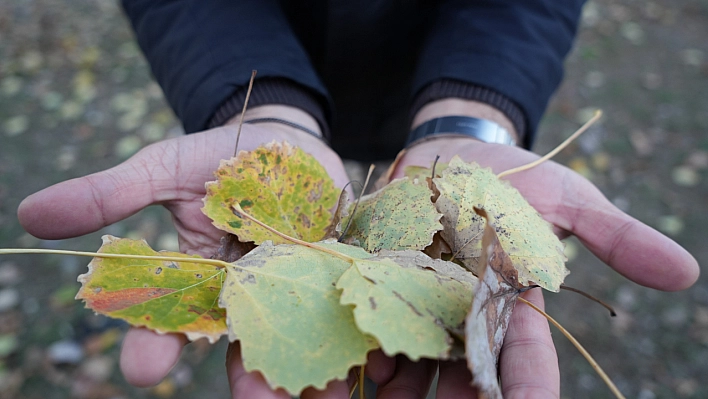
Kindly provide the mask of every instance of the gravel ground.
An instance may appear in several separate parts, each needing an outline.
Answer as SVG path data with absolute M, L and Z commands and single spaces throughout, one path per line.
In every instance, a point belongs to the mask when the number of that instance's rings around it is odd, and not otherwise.
M 596 107 L 605 110 L 604 120 L 556 158 L 590 179 L 620 208 L 677 240 L 704 265 L 708 262 L 707 232 L 708 218 L 708 40 L 708 3 L 704 0 L 619 1 L 599 0 L 587 4 L 579 39 L 567 63 L 567 75 L 543 122 L 536 151 L 543 154 L 569 135 Z M 166 211 L 155 207 L 95 234 L 71 240 L 42 241 L 25 234 L 14 215 L 21 198 L 50 184 L 111 167 L 151 142 L 183 133 L 153 81 L 123 16 L 114 2 L 39 0 L 12 0 L 0 2 L 0 247 L 34 247 L 92 250 L 100 246 L 100 234 L 145 238 L 157 248 L 174 249 L 176 238 Z M 225 344 L 194 344 L 165 382 L 152 389 L 137 389 L 125 385 L 117 368 L 118 347 L 125 325 L 93 314 L 73 299 L 78 287 L 76 276 L 85 270 L 86 259 L 52 256 L 0 257 L 0 398 L 221 398 L 229 396 L 222 369 Z M 571 273 L 566 282 L 612 303 L 620 315 L 611 319 L 602 308 L 570 292 L 547 296 L 548 310 L 585 345 L 629 398 L 707 398 L 708 388 L 704 382 L 708 369 L 708 278 L 704 274 L 693 288 L 679 293 L 662 293 L 625 281 L 571 239 L 567 241 Z M 561 364 L 563 398 L 606 398 L 611 394 L 583 358 L 560 334 L 555 334 Z

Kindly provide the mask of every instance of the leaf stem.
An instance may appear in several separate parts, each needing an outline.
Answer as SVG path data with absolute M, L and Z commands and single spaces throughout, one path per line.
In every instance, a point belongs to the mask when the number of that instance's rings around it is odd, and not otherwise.
M 586 359 L 595 370 L 603 381 L 605 382 L 617 399 L 626 399 L 616 386 L 584 347 L 563 327 L 554 319 L 545 312 L 532 303 L 518 296 L 517 299 L 523 302 L 545 317 L 551 323 L 560 330 L 563 335 L 570 341 Z
M 250 79 L 249 84 L 244 102 L 244 105 L 241 113 L 241 117 L 239 123 L 236 141 L 234 151 L 234 157 L 238 156 L 238 148 L 240 137 L 245 115 L 252 90 L 253 85 L 257 72 L 256 70 L 252 70 L 251 78 Z
M 364 388 L 365 384 L 365 365 L 360 366 L 359 377 L 359 399 L 366 399 Z
M 366 178 L 361 191 L 356 201 L 346 226 L 339 237 L 338 242 L 342 242 L 347 232 L 351 225 L 359 205 L 361 198 L 363 197 L 369 183 L 369 181 L 375 167 L 375 165 L 371 164 L 368 171 Z
M 591 300 L 596 302 L 607 309 L 612 317 L 614 317 L 617 315 L 615 311 L 612 306 L 601 300 L 579 289 L 568 286 L 564 284 L 561 284 L 560 287 L 562 289 L 577 293 Z
M 333 250 L 308 242 L 292 237 L 278 231 L 272 227 L 267 225 L 244 211 L 238 203 L 232 206 L 233 211 L 237 213 L 238 215 L 247 219 L 255 223 L 274 234 L 290 242 L 323 252 L 339 258 L 348 262 L 352 263 L 356 260 L 353 258 Z
M 544 156 L 534 161 L 524 165 L 501 172 L 496 176 L 500 179 L 509 175 L 533 168 L 551 158 L 566 147 L 580 135 L 584 132 L 602 116 L 602 110 L 597 110 L 592 118 L 589 120 L 571 136 L 551 151 Z
M 0 255 L 7 254 L 45 254 L 68 255 L 120 259 L 160 260 L 164 261 L 196 263 L 199 264 L 205 264 L 225 268 L 230 265 L 229 263 L 214 259 L 179 257 L 163 256 L 122 254 L 112 253 L 105 253 L 63 250 L 41 249 L 0 249 Z

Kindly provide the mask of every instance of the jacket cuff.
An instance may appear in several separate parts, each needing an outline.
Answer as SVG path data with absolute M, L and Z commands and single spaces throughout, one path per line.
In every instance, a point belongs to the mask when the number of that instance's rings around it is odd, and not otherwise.
M 248 107 L 254 107 L 260 105 L 280 104 L 296 107 L 310 114 L 318 123 L 325 139 L 329 141 L 330 135 L 329 127 L 323 107 L 314 94 L 302 86 L 286 78 L 263 78 L 255 80 L 250 97 Z M 247 92 L 247 86 L 237 87 L 235 92 L 220 105 L 212 116 L 208 123 L 209 129 L 221 126 L 233 117 L 242 112 Z
M 496 91 L 485 87 L 450 79 L 441 79 L 430 84 L 423 88 L 415 97 L 411 108 L 410 121 L 426 103 L 448 98 L 459 98 L 467 100 L 472 100 L 485 103 L 497 109 L 505 115 L 511 122 L 519 138 L 518 143 L 526 143 L 525 137 L 526 133 L 526 116 L 519 106 L 507 97 Z

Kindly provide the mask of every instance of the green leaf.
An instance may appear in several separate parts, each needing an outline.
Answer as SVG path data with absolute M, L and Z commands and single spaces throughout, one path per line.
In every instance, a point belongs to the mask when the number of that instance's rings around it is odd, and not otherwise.
M 433 178 L 432 173 L 432 167 L 426 167 L 414 165 L 407 165 L 404 169 L 404 175 L 412 180 L 417 179 L 421 181 L 424 181 L 429 178 Z M 448 167 L 448 163 L 439 162 L 434 164 L 436 177 L 440 177 L 440 172 Z
M 374 253 L 384 250 L 421 250 L 431 244 L 433 235 L 442 228 L 439 221 L 441 216 L 431 202 L 431 192 L 427 185 L 407 178 L 395 180 L 377 192 L 363 198 L 355 212 L 351 217 L 351 224 L 345 235 L 345 240 L 360 246 L 370 252 Z M 341 224 L 347 226 L 349 219 Z
M 166 251 L 155 252 L 142 240 L 121 239 L 106 235 L 98 252 L 139 255 L 182 257 L 184 262 L 171 262 L 159 260 L 145 260 L 94 258 L 90 263 L 88 273 L 79 276 L 77 280 L 83 284 L 76 297 L 85 301 L 87 307 L 107 316 L 122 319 L 135 326 L 143 326 L 161 333 L 173 332 L 186 334 L 190 341 L 205 337 L 212 343 L 226 333 L 226 311 L 218 307 L 217 303 L 225 271 L 215 266 L 193 263 L 188 260 L 202 257 Z
M 258 244 L 269 239 L 276 243 L 288 243 L 284 239 L 247 220 L 240 218 L 233 213 L 233 205 L 238 204 L 250 215 L 283 233 L 310 242 L 322 240 L 332 219 L 332 210 L 336 205 L 339 193 L 332 180 L 315 158 L 300 149 L 285 142 L 281 143 L 273 142 L 249 152 L 241 151 L 236 158 L 226 161 L 222 161 L 216 173 L 217 181 L 207 183 L 203 211 L 213 222 L 214 226 L 224 231 L 237 235 L 242 242 L 253 241 Z
M 553 233 L 551 226 L 523 197 L 520 193 L 507 182 L 499 179 L 488 169 L 483 169 L 474 163 L 470 164 L 464 162 L 458 157 L 454 157 L 447 168 L 442 173 L 442 177 L 432 179 L 440 195 L 434 204 L 443 215 L 443 226 L 442 237 L 449 244 L 456 259 L 460 260 L 471 270 L 477 270 L 481 251 L 481 240 L 484 227 L 484 219 L 474 213 L 474 207 L 483 208 L 492 220 L 502 246 L 509 255 L 519 275 L 519 282 L 527 287 L 530 282 L 557 293 L 565 277 L 569 272 L 565 266 L 565 257 L 563 253 L 563 245 Z
M 419 252 L 413 251 L 386 252 L 375 258 L 356 260 L 337 282 L 337 288 L 342 289 L 341 303 L 354 305 L 354 317 L 360 330 L 375 337 L 386 355 L 404 354 L 414 361 L 422 357 L 446 359 L 453 341 L 447 330 L 459 330 L 469 308 L 476 279 L 470 272 L 451 262 L 434 260 Z
M 240 340 L 244 366 L 248 371 L 259 370 L 273 389 L 281 387 L 294 396 L 310 385 L 321 390 L 331 379 L 346 379 L 350 367 L 366 363 L 366 353 L 377 346 L 375 340 L 358 331 L 350 308 L 339 304 L 339 293 L 334 284 L 350 265 L 349 261 L 315 249 L 297 245 L 274 245 L 267 241 L 229 267 L 220 303 L 228 310 L 229 340 Z M 349 256 L 359 258 L 372 256 L 359 248 L 332 242 L 318 244 Z

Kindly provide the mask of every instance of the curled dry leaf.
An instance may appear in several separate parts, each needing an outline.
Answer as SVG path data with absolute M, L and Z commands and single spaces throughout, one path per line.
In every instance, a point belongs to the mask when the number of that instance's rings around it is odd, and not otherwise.
M 204 199 L 203 213 L 212 219 L 214 226 L 224 231 L 237 235 L 242 242 L 251 241 L 259 244 L 269 239 L 276 243 L 287 243 L 282 238 L 248 221 L 242 219 L 233 213 L 233 206 L 237 204 L 251 215 L 277 230 L 290 236 L 310 242 L 318 241 L 324 238 L 332 217 L 332 211 L 339 195 L 338 190 L 322 165 L 312 156 L 286 142 L 281 143 L 273 142 L 249 152 L 241 151 L 238 156 L 227 161 L 222 161 L 216 173 L 217 180 L 206 184 L 207 194 Z
M 324 239 L 339 239 L 343 231 L 342 220 L 349 216 L 348 210 L 349 204 L 349 200 L 347 190 L 343 189 L 340 194 L 339 199 L 337 203 L 337 207 L 334 213 L 332 220 L 325 233 Z
M 213 343 L 226 333 L 226 311 L 217 305 L 225 272 L 216 266 L 193 263 L 189 260 L 202 257 L 166 251 L 156 252 L 142 240 L 120 239 L 108 235 L 103 237 L 103 244 L 97 252 L 154 256 L 167 256 L 184 258 L 183 262 L 152 260 L 94 258 L 89 265 L 89 272 L 77 278 L 83 284 L 76 297 L 85 301 L 87 307 L 103 315 L 122 319 L 135 326 L 143 326 L 161 333 L 184 333 L 191 341 L 204 337 Z
M 211 257 L 211 259 L 215 259 L 230 263 L 234 262 L 255 248 L 255 244 L 252 242 L 243 242 L 239 241 L 238 237 L 230 233 L 220 239 L 220 245 L 216 252 Z
M 485 221 L 482 243 L 482 250 L 481 259 L 485 262 L 480 274 L 480 279 L 472 303 L 472 307 L 465 321 L 465 331 L 466 353 L 468 366 L 473 376 L 472 385 L 478 389 L 482 397 L 493 399 L 501 399 L 502 395 L 498 380 L 498 373 L 497 369 L 499 355 L 520 286 L 516 284 L 518 276 L 510 258 L 503 249 L 494 228 L 488 220 L 485 210 L 475 209 Z

